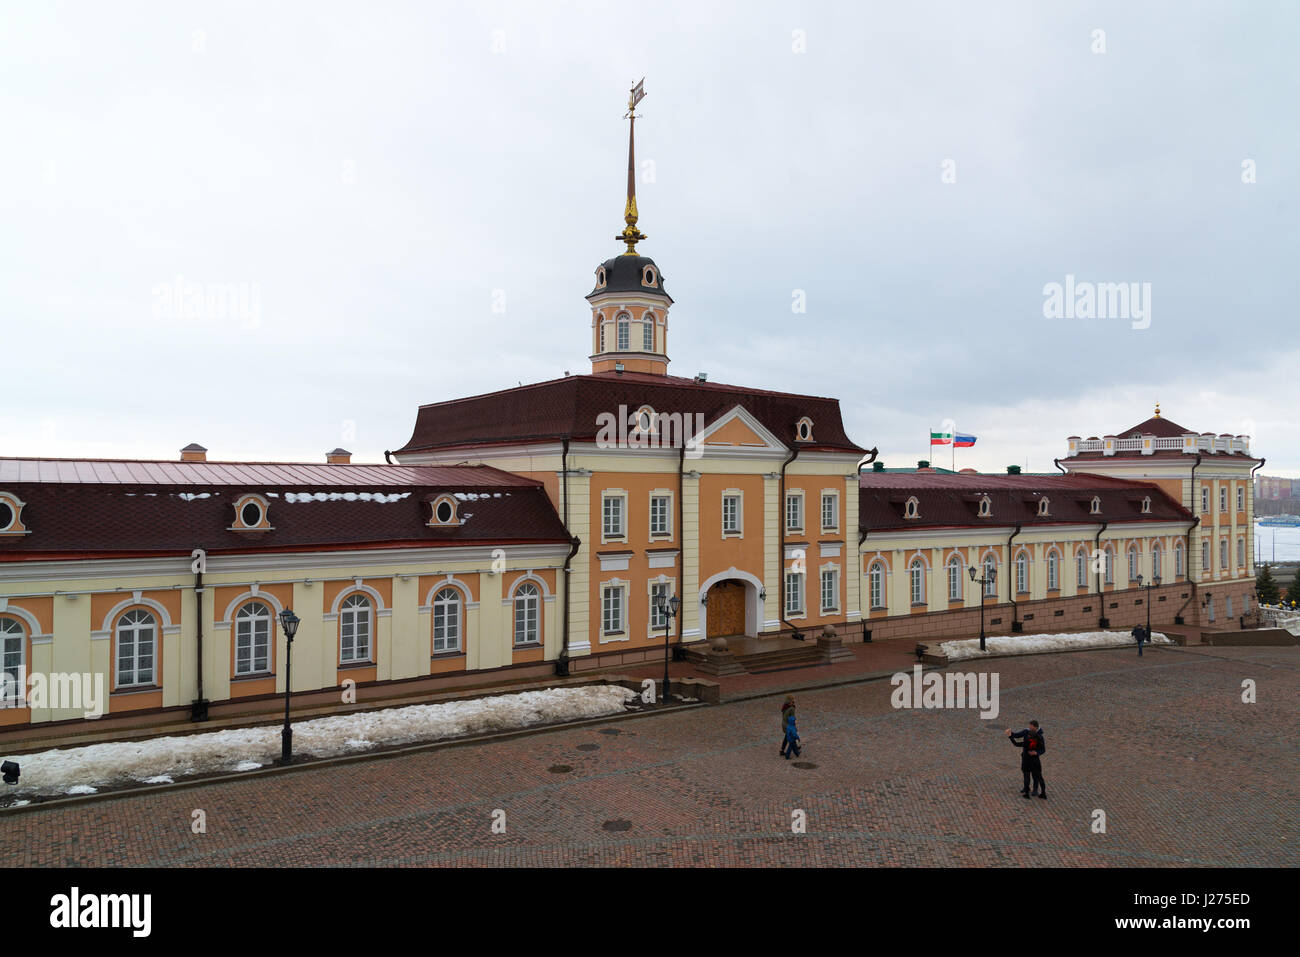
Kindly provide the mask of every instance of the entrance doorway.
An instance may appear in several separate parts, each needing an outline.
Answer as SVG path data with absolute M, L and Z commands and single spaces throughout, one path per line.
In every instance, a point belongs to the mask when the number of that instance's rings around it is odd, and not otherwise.
M 746 634 L 746 586 L 744 582 L 732 579 L 716 582 L 707 592 L 707 638 L 727 637 Z

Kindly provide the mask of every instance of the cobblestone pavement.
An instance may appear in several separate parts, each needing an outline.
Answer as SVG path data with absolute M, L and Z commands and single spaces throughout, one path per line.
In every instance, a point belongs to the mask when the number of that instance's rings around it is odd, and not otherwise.
M 241 866 L 346 865 L 766 865 L 1079 866 L 1298 865 L 1300 687 L 1297 648 L 1214 648 L 1193 650 L 1105 651 L 1005 659 L 953 668 L 999 675 L 1001 714 L 987 721 L 972 710 L 894 710 L 888 681 L 798 692 L 804 754 L 795 763 L 778 758 L 778 696 L 348 765 L 0 817 L 0 866 L 84 865 Z M 1042 722 L 1049 748 L 1043 760 L 1049 800 L 1020 798 L 1019 752 L 1005 740 L 1006 727 L 1022 728 L 1031 717 Z M 1257 683 L 1258 703 L 1242 704 L 1242 681 Z M 191 833 L 193 810 L 206 813 L 207 832 Z M 806 813 L 806 834 L 791 832 L 796 809 Z M 493 833 L 493 811 L 504 811 L 505 833 Z M 1105 834 L 1091 829 L 1096 811 L 1105 811 Z

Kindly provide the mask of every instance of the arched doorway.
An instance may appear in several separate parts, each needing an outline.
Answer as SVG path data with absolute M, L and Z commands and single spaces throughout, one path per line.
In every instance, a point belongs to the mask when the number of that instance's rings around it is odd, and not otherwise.
M 707 603 L 706 638 L 739 636 L 746 634 L 746 584 L 735 579 L 725 579 L 712 585 L 706 593 Z

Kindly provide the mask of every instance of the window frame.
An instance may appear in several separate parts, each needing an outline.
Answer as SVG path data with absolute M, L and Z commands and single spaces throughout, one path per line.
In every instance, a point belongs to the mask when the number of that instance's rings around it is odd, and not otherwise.
M 615 580 L 601 584 L 601 610 L 600 633 L 602 638 L 626 636 L 628 631 L 627 582 Z M 611 596 L 615 596 L 615 602 L 618 619 L 613 629 L 609 628 L 610 620 Z
M 868 611 L 887 610 L 888 606 L 887 581 L 887 567 L 883 559 L 876 557 L 868 564 Z
M 673 495 L 671 491 L 659 489 L 649 492 L 649 536 L 653 539 L 671 540 L 673 536 L 673 514 L 674 508 Z M 656 501 L 664 501 L 663 516 L 664 523 L 662 530 L 656 530 Z
M 543 591 L 535 581 L 525 580 L 516 585 L 511 594 L 512 630 L 512 648 L 536 647 L 542 645 L 543 640 L 541 616 Z M 520 641 L 520 617 L 521 603 L 524 614 L 524 640 Z M 529 612 L 531 608 L 531 638 L 529 626 Z
M 235 614 L 233 628 L 234 678 L 243 678 L 273 674 L 273 646 L 276 628 L 276 617 L 272 608 L 265 602 L 258 599 L 253 599 L 243 603 Z M 255 627 L 260 621 L 266 625 L 266 633 L 264 637 L 266 649 L 265 658 L 266 664 L 264 668 L 256 668 L 257 654 L 257 638 Z M 240 667 L 240 631 L 245 624 L 253 631 L 249 636 L 248 661 L 249 667 L 242 671 Z M 249 610 L 255 607 L 263 609 L 266 614 L 248 614 Z
M 354 590 L 345 595 L 340 602 L 338 615 L 339 631 L 339 666 L 362 666 L 374 663 L 376 609 L 370 595 L 360 590 Z M 365 656 L 359 655 L 358 625 L 361 621 L 358 611 L 364 607 L 365 611 Z M 351 639 L 351 657 L 344 657 L 348 648 L 347 639 L 347 629 L 350 624 L 352 630 Z
M 959 602 L 964 600 L 962 577 L 964 572 L 962 557 L 958 554 L 954 554 L 944 563 L 947 575 L 948 602 Z
M 0 687 L 6 691 L 12 686 L 11 693 L 0 695 L 0 707 L 22 707 L 25 703 L 25 686 L 28 636 L 26 624 L 15 616 L 5 614 L 0 616 L 0 674 L 8 674 L 12 677 Z M 16 646 L 16 651 L 9 648 L 11 644 Z M 9 660 L 16 656 L 16 663 Z
M 805 585 L 806 587 L 805 572 L 786 569 L 785 573 L 783 595 L 783 605 L 785 612 L 785 617 L 789 619 L 805 617 L 807 613 L 806 606 Z M 790 601 L 792 597 L 797 599 L 797 607 L 791 607 Z
M 909 586 L 909 602 L 912 607 L 925 606 L 927 602 L 927 577 L 926 573 L 928 569 L 923 559 L 919 556 L 914 556 L 909 562 L 908 566 Z
M 736 489 L 725 489 L 721 497 L 721 532 L 723 537 L 743 537 L 744 531 L 743 491 Z M 735 528 L 729 528 L 727 521 L 727 508 L 728 500 L 735 500 Z
M 431 627 L 431 656 L 454 655 L 465 653 L 462 645 L 466 608 L 468 603 L 461 589 L 451 584 L 444 584 L 435 591 L 430 605 Z M 447 608 L 454 609 L 454 641 L 449 644 Z M 442 640 L 443 647 L 439 649 L 439 621 L 440 609 L 442 616 Z M 443 597 L 450 594 L 450 600 Z
M 161 627 L 158 617 L 151 609 L 139 606 L 135 606 L 122 611 L 114 624 L 114 688 L 119 689 L 133 689 L 157 687 L 158 650 Z M 132 646 L 133 651 L 131 675 L 137 680 L 126 682 L 122 681 L 122 645 L 124 624 L 128 616 L 141 615 L 148 619 L 151 645 L 149 656 L 151 663 L 147 680 L 138 680 L 141 672 L 140 660 L 143 656 L 140 652 L 139 633 L 146 629 L 139 627 L 144 623 L 137 619 L 132 621 L 130 631 L 134 634 Z
M 838 612 L 840 607 L 839 592 L 839 572 L 838 565 L 832 565 L 821 567 L 819 578 L 820 609 L 822 614 Z M 831 603 L 827 603 L 827 589 L 828 575 L 829 577 Z
M 602 491 L 601 543 L 616 541 L 623 542 L 627 540 L 627 494 L 625 490 L 617 489 L 607 489 Z M 613 510 L 609 507 L 612 502 L 617 502 L 618 524 L 618 531 L 610 532 L 610 517 Z
M 840 526 L 839 515 L 839 494 L 837 490 L 824 488 L 821 492 L 821 532 L 837 532 Z M 827 507 L 828 501 L 830 505 L 831 523 L 827 524 Z
M 802 490 L 793 490 L 787 489 L 785 497 L 785 513 L 783 519 L 786 523 L 785 528 L 787 532 L 803 532 L 805 519 L 804 508 L 804 494 Z M 797 510 L 798 525 L 790 524 L 792 502 Z

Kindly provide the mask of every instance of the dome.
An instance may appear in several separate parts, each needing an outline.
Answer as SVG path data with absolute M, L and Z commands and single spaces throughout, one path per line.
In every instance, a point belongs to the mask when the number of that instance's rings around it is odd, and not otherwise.
M 597 269 L 597 284 L 586 298 L 607 293 L 633 293 L 658 295 L 672 301 L 663 287 L 663 276 L 652 259 L 642 256 L 618 255 L 604 262 Z M 605 281 L 602 286 L 599 280 L 603 269 Z

